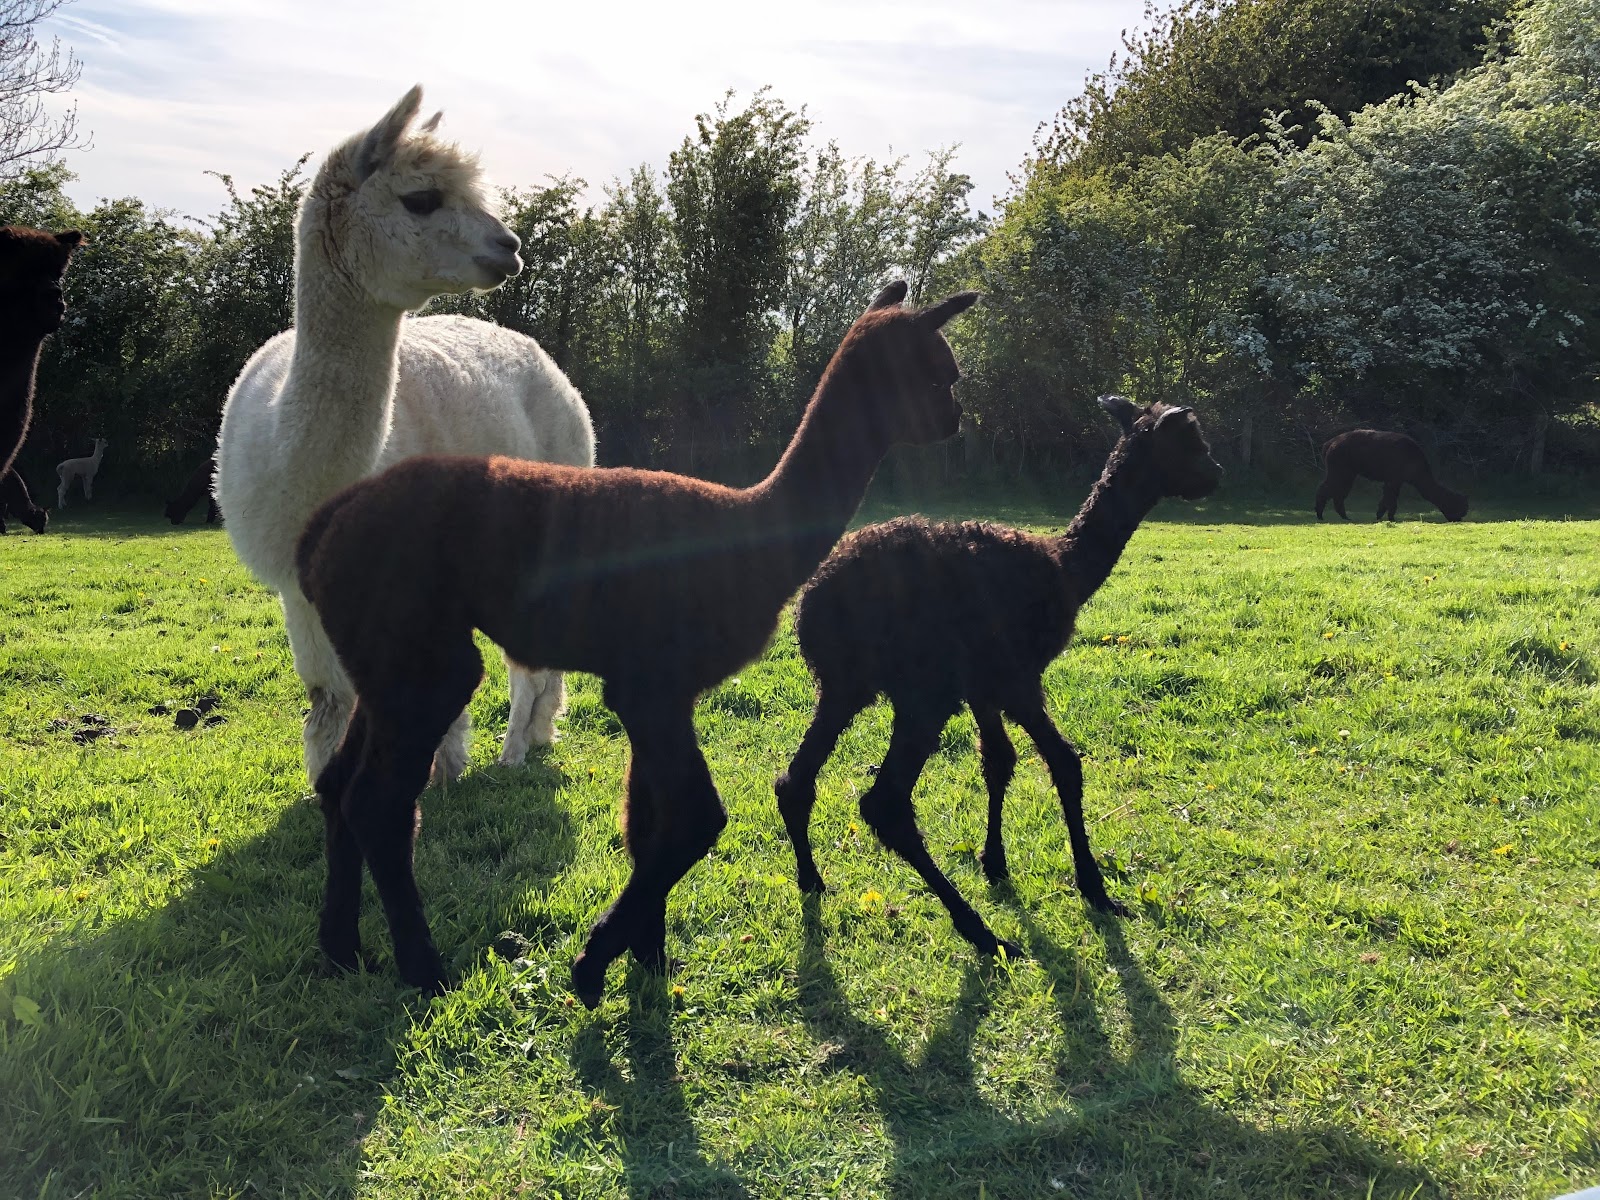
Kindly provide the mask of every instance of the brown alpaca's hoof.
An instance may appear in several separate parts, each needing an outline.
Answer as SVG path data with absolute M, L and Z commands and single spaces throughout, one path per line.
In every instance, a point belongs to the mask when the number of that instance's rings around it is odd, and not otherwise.
M 580 955 L 574 963 L 571 973 L 571 986 L 574 993 L 587 1009 L 592 1011 L 598 1007 L 603 996 L 605 967 L 598 964 L 587 952 Z
M 996 948 L 990 952 L 990 957 L 997 958 L 1003 956 L 1009 961 L 1019 961 L 1027 958 L 1027 954 L 1021 946 L 1007 939 L 996 938 Z
M 1098 897 L 1086 897 L 1087 901 L 1094 910 L 1105 915 L 1123 918 L 1131 917 L 1131 912 L 1127 906 L 1120 902 L 1111 898 L 1102 892 Z
M 1010 881 L 1008 860 L 1003 850 L 992 854 L 986 850 L 980 850 L 978 858 L 986 879 L 992 885 L 999 885 Z

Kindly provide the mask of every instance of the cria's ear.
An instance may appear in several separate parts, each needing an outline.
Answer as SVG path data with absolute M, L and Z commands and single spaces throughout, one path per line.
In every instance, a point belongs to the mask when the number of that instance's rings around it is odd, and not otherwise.
M 57 241 L 70 249 L 79 246 L 89 239 L 79 230 L 70 230 L 54 234 Z
M 1135 423 L 1142 414 L 1142 410 L 1125 397 L 1118 395 L 1103 395 L 1098 398 L 1099 406 L 1115 419 L 1123 429 L 1124 433 L 1131 434 Z
M 980 293 L 976 291 L 964 291 L 953 295 L 923 310 L 919 315 L 919 320 L 933 328 L 939 328 L 958 315 L 974 305 L 980 299 Z
M 868 311 L 876 310 L 899 305 L 904 301 L 908 291 L 908 284 L 902 280 L 896 280 L 883 287 L 869 305 Z
M 1166 409 L 1158 418 L 1155 424 L 1154 428 L 1158 429 L 1170 419 L 1183 414 L 1192 414 L 1192 408 L 1185 406 L 1179 406 Z
M 361 141 L 356 158 L 357 176 L 364 181 L 392 160 L 398 145 L 420 108 L 423 88 L 419 84 L 413 86 L 379 122 L 370 129 Z

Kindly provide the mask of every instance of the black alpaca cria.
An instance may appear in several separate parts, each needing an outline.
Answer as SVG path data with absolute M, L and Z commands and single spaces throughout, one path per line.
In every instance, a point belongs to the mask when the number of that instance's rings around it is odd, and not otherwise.
M 1108 896 L 1084 827 L 1080 758 L 1047 714 L 1041 674 L 1069 643 L 1078 610 L 1105 581 L 1141 520 L 1164 495 L 1197 500 L 1213 491 L 1222 475 L 1191 409 L 1154 404 L 1143 410 L 1120 396 L 1099 400 L 1124 429 L 1098 483 L 1063 537 L 1048 538 L 985 522 L 933 523 L 908 517 L 862 529 L 841 542 L 803 590 L 795 615 L 796 638 L 819 687 L 816 713 L 790 765 L 774 786 L 794 849 L 802 892 L 824 890 L 808 841 L 817 775 L 852 719 L 881 693 L 894 705 L 894 724 L 888 754 L 858 806 L 883 845 L 907 860 L 945 904 L 959 933 L 984 953 L 1021 951 L 998 938 L 933 862 L 915 820 L 911 792 L 947 721 L 967 702 L 975 718 L 989 803 L 987 836 L 980 860 L 991 882 L 1009 877 L 1001 823 L 1003 800 L 1017 757 L 1001 719 L 1007 716 L 1028 734 L 1044 758 L 1064 810 L 1080 893 L 1095 909 L 1121 914 L 1125 909 Z
M 178 495 L 167 503 L 163 511 L 174 526 L 182 524 L 189 512 L 203 495 L 208 505 L 206 523 L 211 525 L 221 519 L 221 514 L 213 493 L 213 483 L 216 467 L 215 458 L 211 457 L 196 467 L 184 484 Z
M 1337 436 L 1324 445 L 1325 476 L 1317 490 L 1314 510 L 1321 521 L 1326 503 L 1331 499 L 1337 514 L 1348 521 L 1344 503 L 1357 477 L 1364 477 L 1384 484 L 1376 520 L 1395 519 L 1400 488 L 1409 482 L 1451 522 L 1462 520 L 1468 509 L 1468 497 L 1437 482 L 1422 448 L 1412 437 L 1396 432 L 1360 428 Z
M 0 226 L 0 472 L 9 471 L 26 437 L 31 418 L 35 375 L 43 339 L 59 329 L 66 312 L 61 285 L 72 251 L 85 240 L 79 231 L 52 233 L 20 226 Z
M 48 520 L 48 511 L 34 504 L 22 478 L 13 467 L 0 478 L 0 534 L 7 533 L 3 517 L 9 515 L 19 520 L 38 535 L 44 533 Z

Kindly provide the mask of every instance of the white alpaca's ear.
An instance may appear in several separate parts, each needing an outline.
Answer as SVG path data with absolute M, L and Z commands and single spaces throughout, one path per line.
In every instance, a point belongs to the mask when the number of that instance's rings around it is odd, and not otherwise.
M 1103 395 L 1098 398 L 1098 405 L 1116 420 L 1126 434 L 1131 434 L 1135 423 L 1144 412 L 1122 395 Z
M 441 110 L 436 112 L 420 126 L 418 132 L 424 134 L 430 134 L 436 131 L 443 117 L 443 112 Z
M 370 129 L 362 139 L 357 156 L 357 170 L 359 178 L 364 181 L 391 161 L 400 142 L 420 109 L 422 97 L 421 84 L 413 86 L 379 122 Z

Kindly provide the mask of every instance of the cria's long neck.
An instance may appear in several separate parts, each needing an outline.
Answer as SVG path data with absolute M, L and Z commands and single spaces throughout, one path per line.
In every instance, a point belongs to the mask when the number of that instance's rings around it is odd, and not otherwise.
M 868 377 L 856 353 L 842 352 L 828 368 L 795 434 L 775 469 L 764 481 L 748 491 L 751 518 L 771 545 L 782 549 L 797 588 L 829 552 L 856 511 L 888 446 L 883 434 L 872 427 Z
M 1145 459 L 1146 448 L 1134 437 L 1124 437 L 1117 445 L 1103 473 L 1067 531 L 1056 542 L 1057 559 L 1068 580 L 1076 605 L 1084 603 L 1108 578 L 1136 529 L 1161 497 L 1159 481 Z

